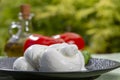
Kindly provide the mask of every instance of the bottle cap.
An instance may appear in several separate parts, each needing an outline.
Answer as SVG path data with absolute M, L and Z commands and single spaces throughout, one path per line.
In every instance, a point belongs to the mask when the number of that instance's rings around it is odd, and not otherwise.
M 30 5 L 28 4 L 23 4 L 20 6 L 20 10 L 24 19 L 28 19 L 30 14 Z

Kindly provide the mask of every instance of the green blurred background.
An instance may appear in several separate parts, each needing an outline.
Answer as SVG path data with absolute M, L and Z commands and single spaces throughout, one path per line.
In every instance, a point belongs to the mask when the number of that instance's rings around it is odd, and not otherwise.
M 68 31 L 74 32 L 80 34 L 84 39 L 86 43 L 86 45 L 85 49 L 93 53 L 113 53 L 120 52 L 120 0 L 0 0 L 0 55 L 2 55 L 5 43 L 6 43 L 9 38 L 8 29 L 12 21 L 17 21 L 18 19 L 18 14 L 20 10 L 19 8 L 21 4 L 27 3 L 31 5 L 32 10 L 31 10 L 34 15 L 35 15 L 32 21 L 34 29 L 33 27 L 34 34 L 35 33 L 37 33 L 49 36 L 62 33 Z

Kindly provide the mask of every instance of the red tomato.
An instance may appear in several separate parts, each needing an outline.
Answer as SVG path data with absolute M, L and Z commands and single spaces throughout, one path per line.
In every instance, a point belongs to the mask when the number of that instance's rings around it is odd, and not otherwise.
M 70 32 L 68 32 L 58 35 L 52 37 L 56 39 L 58 38 L 63 39 L 66 43 L 75 44 L 78 46 L 78 49 L 83 49 L 85 45 L 84 39 L 82 38 L 83 37 L 78 34 Z
M 34 44 L 48 45 L 48 46 L 52 44 L 61 43 L 64 41 L 61 39 L 56 39 L 46 36 L 45 36 L 38 34 L 33 34 L 29 36 L 26 40 L 24 44 L 24 51 L 30 46 Z

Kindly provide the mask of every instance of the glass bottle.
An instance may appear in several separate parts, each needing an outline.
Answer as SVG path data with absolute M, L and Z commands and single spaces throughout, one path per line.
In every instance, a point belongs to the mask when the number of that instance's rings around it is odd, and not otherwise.
M 34 15 L 30 13 L 30 6 L 28 4 L 24 4 L 22 5 L 21 5 L 20 9 L 19 18 L 19 22 L 12 22 L 11 26 L 10 27 L 9 32 L 11 35 L 11 37 L 6 44 L 4 49 L 6 56 L 11 57 L 18 57 L 23 56 L 24 52 L 23 49 L 24 43 L 26 39 L 32 32 L 32 27 L 31 20 L 33 16 Z

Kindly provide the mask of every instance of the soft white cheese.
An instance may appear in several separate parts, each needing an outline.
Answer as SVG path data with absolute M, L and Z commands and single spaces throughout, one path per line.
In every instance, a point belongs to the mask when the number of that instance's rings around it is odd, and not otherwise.
M 14 62 L 13 67 L 14 70 L 27 71 L 35 71 L 35 68 L 32 68 L 34 67 L 30 65 L 29 62 L 28 63 L 24 57 L 21 57 L 19 58 Z
M 66 71 L 78 71 L 85 70 L 85 63 L 84 58 L 82 54 L 78 49 L 76 45 L 70 44 L 72 45 L 64 44 L 59 45 L 61 44 L 55 44 L 53 45 L 46 49 L 46 50 L 43 55 L 43 56 L 40 61 L 41 68 L 39 68 L 40 71 L 47 72 L 59 72 L 63 71 L 61 72 Z
M 84 57 L 80 51 L 79 51 L 77 46 L 74 44 L 60 43 L 58 44 L 54 44 L 50 46 L 41 45 L 37 44 L 33 45 L 28 48 L 27 49 L 24 54 L 24 57 L 17 59 L 14 63 L 13 69 L 14 68 L 16 70 L 31 70 L 31 71 L 35 70 L 43 72 L 55 72 L 76 71 L 86 70 L 85 68 L 85 64 Z M 24 65 L 25 64 L 24 68 L 22 65 Z
M 47 48 L 48 46 L 36 44 L 34 45 L 33 45 L 26 49 L 25 54 L 24 52 L 24 56 L 29 63 L 37 69 L 40 67 L 39 62 L 40 58 L 41 59 L 44 52 Z

